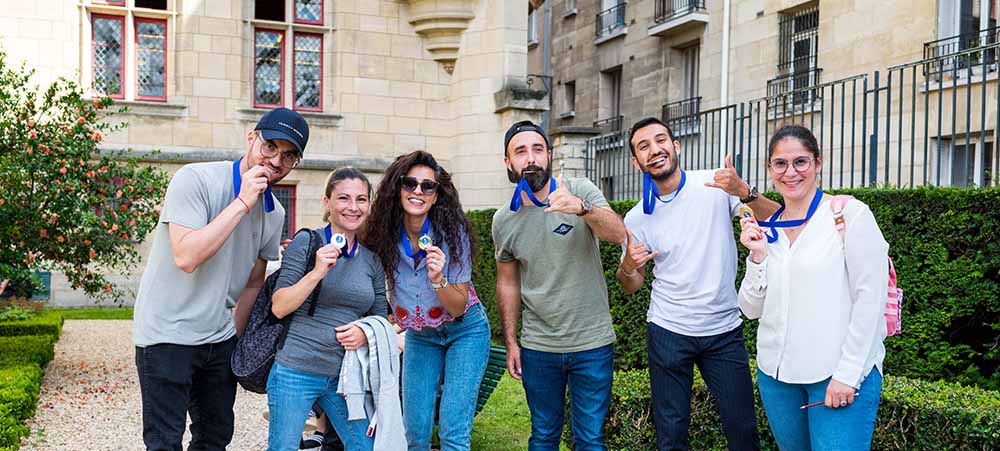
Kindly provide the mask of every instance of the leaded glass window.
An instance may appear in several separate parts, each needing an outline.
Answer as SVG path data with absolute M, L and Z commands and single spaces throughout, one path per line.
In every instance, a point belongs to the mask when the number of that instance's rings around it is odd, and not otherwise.
M 94 15 L 92 20 L 93 42 L 93 81 L 95 92 L 117 98 L 122 98 L 124 93 L 123 88 L 123 36 L 124 22 L 123 17 L 100 16 Z
M 159 99 L 166 100 L 166 22 L 159 20 L 136 19 L 136 60 L 137 98 Z
M 295 18 L 296 22 L 310 23 L 317 24 L 322 24 L 323 18 L 323 0 L 295 0 Z
M 321 35 L 295 34 L 295 48 L 294 57 L 295 61 L 294 70 L 295 107 L 303 109 L 321 109 L 322 83 L 322 39 Z
M 255 31 L 255 60 L 254 103 L 258 106 L 280 106 L 282 102 L 282 92 L 283 40 L 284 34 L 278 31 L 259 30 Z

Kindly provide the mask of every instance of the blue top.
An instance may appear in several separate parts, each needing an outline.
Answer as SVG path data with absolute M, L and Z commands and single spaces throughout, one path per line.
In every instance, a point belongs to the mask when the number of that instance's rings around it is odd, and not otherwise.
M 426 258 L 421 257 L 415 266 L 414 259 L 407 255 L 413 250 L 407 250 L 401 240 L 398 246 L 400 257 L 396 268 L 395 285 L 392 291 L 391 301 L 392 313 L 399 327 L 418 331 L 425 327 L 435 328 L 454 319 L 441 304 L 429 280 L 426 265 Z M 468 283 L 469 287 L 468 299 L 465 310 L 479 302 L 471 281 L 472 269 L 468 232 L 462 234 L 460 257 L 462 265 L 451 260 L 448 244 L 438 237 L 437 231 L 432 229 L 431 235 L 434 244 L 440 248 L 447 258 L 442 272 L 447 277 L 449 284 Z

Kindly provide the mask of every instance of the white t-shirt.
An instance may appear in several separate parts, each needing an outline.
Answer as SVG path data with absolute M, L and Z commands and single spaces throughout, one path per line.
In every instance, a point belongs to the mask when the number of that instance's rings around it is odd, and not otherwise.
M 718 188 L 706 187 L 705 183 L 714 180 L 714 170 L 686 171 L 685 185 L 669 203 L 657 202 L 651 215 L 644 214 L 640 201 L 625 215 L 625 223 L 637 240 L 659 254 L 654 260 L 652 289 L 647 321 L 675 333 L 690 336 L 711 336 L 731 331 L 741 324 L 735 286 L 737 255 L 732 220 L 741 205 L 739 199 Z M 660 197 L 665 200 L 670 199 L 674 194 L 668 194 Z

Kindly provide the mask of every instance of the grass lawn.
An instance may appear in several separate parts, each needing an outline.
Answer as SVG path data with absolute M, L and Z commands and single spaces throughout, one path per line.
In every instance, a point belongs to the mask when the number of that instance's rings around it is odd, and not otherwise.
M 133 308 L 107 308 L 89 307 L 87 308 L 70 308 L 48 309 L 46 310 L 60 312 L 65 320 L 129 320 L 133 319 Z
M 526 450 L 531 429 L 530 416 L 521 383 L 505 374 L 499 383 L 483 410 L 476 418 L 473 426 L 471 451 L 501 451 Z M 566 450 L 566 446 L 560 443 L 560 450 Z

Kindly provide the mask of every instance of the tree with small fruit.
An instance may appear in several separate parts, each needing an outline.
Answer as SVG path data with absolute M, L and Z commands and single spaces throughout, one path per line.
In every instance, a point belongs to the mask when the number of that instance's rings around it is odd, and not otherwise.
M 167 185 L 168 177 L 162 170 L 142 165 L 123 151 L 98 149 L 104 135 L 125 127 L 124 123 L 112 124 L 112 100 L 107 98 L 88 99 L 82 89 L 72 81 L 60 77 L 43 91 L 30 82 L 34 72 L 22 66 L 12 68 L 5 53 L 0 52 L 0 279 L 11 279 L 10 287 L 36 284 L 33 274 L 40 270 L 59 271 L 67 277 L 72 287 L 101 300 L 122 300 L 127 293 L 108 279 L 109 274 L 124 274 L 141 259 L 136 246 L 154 227 L 158 219 L 158 206 Z

